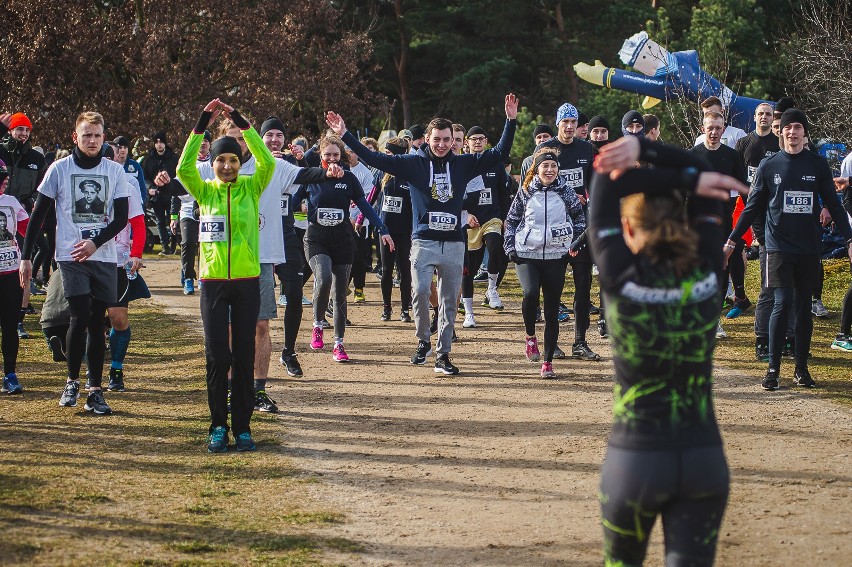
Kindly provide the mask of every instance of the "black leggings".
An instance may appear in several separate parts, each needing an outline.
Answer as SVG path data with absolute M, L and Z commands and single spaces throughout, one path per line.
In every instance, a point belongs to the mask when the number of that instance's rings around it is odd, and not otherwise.
M 726 270 L 726 275 L 729 275 L 734 291 L 734 298 L 740 300 L 746 298 L 745 291 L 745 262 L 743 258 L 744 242 L 740 240 L 736 245 L 730 257 Z M 723 287 L 727 289 L 727 277 Z
M 412 285 L 410 257 L 411 245 L 411 233 L 407 234 L 392 234 L 391 237 L 396 248 L 392 252 L 387 245 L 382 243 L 380 247 L 381 259 L 383 268 L 381 282 L 381 287 L 384 306 L 390 306 L 393 286 L 393 273 L 395 264 L 399 275 L 400 283 L 401 309 L 406 311 L 411 309 L 412 299 L 411 289 Z
M 370 237 L 370 227 L 361 227 L 355 234 L 355 252 L 351 269 L 351 279 L 355 289 L 363 289 L 365 285 L 366 275 L 367 271 L 372 267 L 372 240 Z
M 468 250 L 468 268 L 463 277 L 463 297 L 472 299 L 474 291 L 474 283 L 473 279 L 477 271 L 483 260 L 487 248 L 488 252 L 487 273 L 492 274 L 500 274 L 504 264 L 503 237 L 501 233 L 488 233 L 483 236 L 483 246 L 476 250 Z
M 93 298 L 90 294 L 73 296 L 67 298 L 71 314 L 69 326 L 66 338 L 66 350 L 68 377 L 73 380 L 78 380 L 84 354 L 86 355 L 89 374 L 89 384 L 93 387 L 101 387 L 103 373 L 105 346 L 105 322 L 107 307 L 107 303 Z
M 163 203 L 158 200 L 150 206 L 157 219 L 157 227 L 163 251 L 173 251 L 176 245 L 176 236 L 172 235 L 169 225 L 170 223 L 170 208 L 168 200 L 161 196 Z
M 818 266 L 818 276 L 817 283 L 814 289 L 813 294 L 813 298 L 821 301 L 823 292 L 825 274 L 824 267 L 821 260 Z
M 551 260 L 524 260 L 516 264 L 516 273 L 523 291 L 522 311 L 526 335 L 534 337 L 537 312 L 539 305 L 539 293 L 543 293 L 544 303 L 543 313 L 545 321 L 544 338 L 544 361 L 551 363 L 558 339 L 559 331 L 559 323 L 557 318 L 561 295 L 564 288 L 566 269 L 566 261 L 561 258 Z
M 235 436 L 250 431 L 250 421 L 254 407 L 254 383 L 255 331 L 260 305 L 259 278 L 238 280 L 205 280 L 201 289 L 200 307 L 205 338 L 206 372 L 208 403 L 211 415 L 211 432 L 214 427 L 223 426 L 227 428 L 228 404 L 228 372 L 231 371 L 231 401 L 232 429 Z M 231 337 L 229 342 L 229 315 L 230 319 Z
M 787 322 L 790 309 L 795 309 L 795 323 L 794 327 L 795 347 L 795 363 L 797 368 L 807 368 L 807 361 L 812 337 L 813 323 L 811 311 L 811 300 L 813 288 L 776 287 L 772 289 L 774 297 L 774 304 L 769 321 L 769 368 L 780 369 L 781 355 L 786 339 Z
M 850 279 L 849 287 L 844 297 L 842 305 L 840 333 L 848 336 L 852 334 L 852 279 Z M 850 269 L 852 272 L 852 263 L 850 263 Z
M 303 313 L 302 296 L 303 276 L 302 252 L 298 240 L 293 236 L 285 236 L 285 255 L 287 262 L 276 266 L 276 273 L 281 281 L 281 292 L 287 300 L 287 305 L 285 309 L 283 320 L 284 334 L 284 349 L 288 354 L 294 351 L 297 337 Z
M 719 530 L 729 494 L 729 472 L 722 445 L 671 450 L 637 450 L 609 447 L 602 470 L 599 495 L 604 536 L 604 557 L 607 565 L 639 566 L 643 563 L 647 550 L 649 535 L 657 516 L 661 514 L 664 533 L 666 567 L 709 567 L 713 565 Z
M 586 333 L 590 324 L 592 269 L 593 264 L 590 262 L 571 262 L 574 285 L 574 303 L 573 307 L 575 316 L 575 334 L 574 343 L 586 342 Z
M 19 338 L 17 332 L 17 325 L 19 321 L 23 292 L 20 283 L 19 273 L 15 271 L 0 275 L 0 331 L 2 331 L 3 376 L 16 372 L 16 366 L 19 349 Z

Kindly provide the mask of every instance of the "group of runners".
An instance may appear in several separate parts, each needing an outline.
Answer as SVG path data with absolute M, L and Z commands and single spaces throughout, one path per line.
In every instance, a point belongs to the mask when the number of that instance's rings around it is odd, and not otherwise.
M 611 340 L 615 375 L 614 423 L 600 489 L 607 562 L 627 565 L 642 564 L 654 518 L 662 514 L 669 564 L 711 565 L 727 497 L 729 479 L 711 394 L 713 352 L 729 278 L 732 282 L 731 317 L 751 307 L 744 293 L 743 236 L 751 226 L 761 249 L 762 290 L 755 322 L 756 356 L 769 362 L 762 388 L 777 389 L 783 351 L 792 348 L 795 358 L 794 385 L 814 387 L 807 365 L 812 330 L 811 308 L 819 270 L 820 226 L 833 222 L 851 250 L 849 165 L 844 161 L 845 175 L 834 179 L 826 161 L 808 148 L 808 120 L 802 111 L 768 103 L 757 108 L 755 132 L 732 139 L 718 99 L 702 103 L 704 134 L 689 152 L 657 142 L 659 123 L 632 110 L 622 118 L 621 138 L 609 144 L 610 121 L 599 116 L 589 119 L 567 102 L 557 109 L 554 124 L 535 128 L 536 150 L 525 161 L 517 188 L 506 168 L 515 135 L 519 99 L 509 93 L 504 102 L 506 120 L 500 139 L 489 149 L 487 131 L 439 118 L 380 144 L 353 136 L 340 113 L 327 112 L 327 131 L 311 149 L 301 139 L 289 144 L 283 121 L 269 116 L 257 131 L 239 111 L 217 98 L 206 105 L 176 161 L 161 132 L 143 165 L 128 159 L 126 137 L 105 145 L 103 116 L 89 111 L 76 118 L 72 151 L 35 177 L 32 202 L 2 193 L 21 169 L 0 164 L 0 272 L 4 392 L 21 392 L 16 373 L 18 329 L 39 241 L 54 233 L 57 271 L 48 284 L 46 336 L 55 360 L 65 360 L 68 369 L 59 405 L 76 406 L 83 358 L 87 359 L 86 411 L 110 414 L 102 386 L 108 320 L 111 363 L 107 390 L 124 390 L 123 361 L 131 338 L 127 302 L 146 293 L 138 275 L 145 238 L 143 203 L 150 198 L 171 217 L 158 224 L 163 253 L 174 253 L 180 231 L 183 290 L 189 296 L 200 286 L 210 424 L 207 451 L 227 452 L 231 434 L 237 451 L 255 450 L 250 428 L 253 411 L 278 411 L 265 389 L 272 352 L 269 324 L 284 303 L 284 344 L 279 359 L 291 377 L 304 374 L 295 352 L 304 304 L 312 305 L 311 350 L 325 350 L 325 328 L 333 330 L 332 359 L 343 364 L 350 360 L 344 342 L 351 282 L 355 301 L 364 301 L 364 275 L 375 233 L 381 261 L 382 321 L 391 320 L 395 269 L 400 291 L 400 320 L 414 323 L 413 365 L 424 365 L 434 351 L 434 372 L 454 376 L 461 371 L 450 359 L 458 310 L 464 309 L 464 328 L 474 328 L 473 276 L 482 262 L 487 281 L 484 306 L 503 308 L 498 290 L 508 265 L 513 264 L 522 290 L 523 346 L 518 355 L 541 364 L 540 376 L 554 378 L 553 359 L 559 357 L 559 321 L 567 310 L 561 303 L 568 268 L 574 281 L 572 358 L 598 361 L 586 340 L 592 310 L 599 311 L 599 332 Z M 852 284 L 833 349 L 852 351 Z M 18 115 L 2 114 L 0 134 L 14 137 L 33 126 Z M 595 265 L 600 288 L 599 307 L 591 303 Z M 309 301 L 301 290 L 312 273 L 314 290 Z M 540 347 L 535 325 L 543 318 L 545 333 Z M 734 223 L 732 212 L 743 198 L 742 212 Z M 210 132 L 221 116 L 217 136 Z

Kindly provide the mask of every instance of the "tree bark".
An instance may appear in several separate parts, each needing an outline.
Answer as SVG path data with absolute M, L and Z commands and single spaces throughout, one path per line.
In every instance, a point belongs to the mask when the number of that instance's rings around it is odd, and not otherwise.
M 394 62 L 397 73 L 400 99 L 403 115 L 403 127 L 411 126 L 411 104 L 409 92 L 408 67 L 409 47 L 409 42 L 405 30 L 404 17 L 402 7 L 402 0 L 394 0 L 394 9 L 396 21 L 398 26 L 399 42 L 399 54 L 394 57 Z

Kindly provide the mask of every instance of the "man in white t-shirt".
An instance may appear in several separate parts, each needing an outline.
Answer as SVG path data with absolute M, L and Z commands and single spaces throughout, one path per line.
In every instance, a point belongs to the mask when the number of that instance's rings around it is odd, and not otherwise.
M 56 216 L 56 259 L 62 276 L 64 292 L 72 314 L 67 337 L 67 379 L 59 405 L 70 407 L 76 406 L 80 388 L 79 377 L 84 351 L 87 356 L 90 386 L 85 409 L 99 415 L 110 414 L 112 409 L 105 401 L 101 387 L 105 352 L 104 319 L 108 305 L 117 301 L 116 266 L 117 262 L 115 238 L 128 223 L 129 195 L 139 193 L 130 184 L 122 166 L 101 156 L 104 139 L 104 119 L 99 113 L 85 112 L 78 116 L 72 138 L 75 144 L 72 155 L 53 162 L 39 186 L 37 199 L 26 235 L 20 268 L 21 282 L 28 280 L 32 272 L 31 259 L 35 243 L 49 210 L 55 206 Z M 104 208 L 91 206 L 95 199 L 89 201 L 81 188 L 95 186 L 100 186 L 99 198 Z M 81 208 L 76 205 L 81 199 L 91 205 Z
M 726 123 L 726 127 L 722 134 L 721 143 L 732 148 L 736 148 L 737 141 L 747 135 L 745 131 Z M 717 113 L 725 116 L 724 108 L 721 101 L 718 97 L 712 96 L 703 100 L 700 105 L 702 115 L 702 125 L 703 123 L 703 117 L 709 114 Z M 703 133 L 697 137 L 694 146 L 703 145 L 706 137 Z

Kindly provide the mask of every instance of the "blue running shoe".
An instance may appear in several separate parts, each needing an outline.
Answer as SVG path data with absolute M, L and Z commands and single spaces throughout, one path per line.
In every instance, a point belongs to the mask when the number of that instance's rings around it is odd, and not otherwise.
M 23 392 L 23 389 L 19 382 L 17 377 L 14 372 L 6 375 L 3 380 L 2 392 L 9 394 L 19 394 Z
M 218 426 L 213 428 L 213 429 L 209 436 L 209 440 L 207 448 L 208 453 L 223 453 L 227 452 L 228 437 L 227 428 L 223 426 Z
M 256 446 L 251 437 L 251 434 L 248 432 L 244 432 L 236 436 L 235 442 L 237 450 L 240 452 L 252 451 L 256 450 Z
M 194 281 L 191 279 L 184 279 L 183 292 L 185 296 L 193 295 L 195 292 Z
M 742 316 L 743 311 L 740 307 L 735 305 L 732 309 L 730 309 L 726 315 L 726 318 L 731 319 L 738 318 L 741 314 Z
M 312 305 L 312 301 L 304 295 L 303 294 L 302 301 L 302 305 L 305 306 Z

